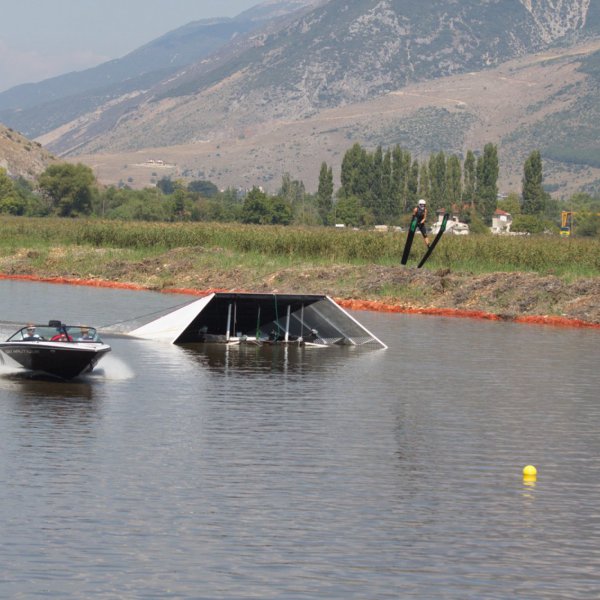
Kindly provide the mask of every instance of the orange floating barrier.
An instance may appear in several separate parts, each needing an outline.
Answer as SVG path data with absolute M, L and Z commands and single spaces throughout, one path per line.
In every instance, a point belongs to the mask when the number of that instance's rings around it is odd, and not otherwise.
M 381 312 L 425 315 L 498 321 L 508 321 L 517 323 L 543 325 L 558 327 L 600 329 L 600 324 L 587 322 L 582 320 L 558 316 L 530 315 L 513 316 L 490 313 L 484 311 L 446 308 L 422 307 L 413 307 L 386 303 L 378 301 L 338 298 L 333 299 L 341 307 L 351 310 L 363 310 L 375 312 Z M 161 293 L 204 296 L 214 293 L 236 291 L 215 288 L 200 290 L 192 288 L 168 288 L 157 290 L 138 284 L 127 283 L 96 279 L 89 279 L 58 277 L 43 277 L 32 275 L 6 274 L 0 273 L 0 280 L 19 280 L 58 284 L 73 285 L 141 291 L 157 291 Z

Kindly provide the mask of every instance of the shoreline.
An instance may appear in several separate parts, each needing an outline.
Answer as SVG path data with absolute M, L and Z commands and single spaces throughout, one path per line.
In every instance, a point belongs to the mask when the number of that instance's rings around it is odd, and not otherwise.
M 456 308 L 407 306 L 400 303 L 393 303 L 376 300 L 365 300 L 350 298 L 332 297 L 344 309 L 444 317 L 476 319 L 568 328 L 600 329 L 600 324 L 575 318 L 552 315 L 509 315 L 483 311 Z M 204 296 L 216 292 L 233 291 L 230 289 L 211 288 L 202 290 L 194 288 L 182 288 L 172 287 L 157 289 L 140 284 L 124 282 L 118 282 L 101 279 L 87 279 L 71 277 L 46 277 L 28 274 L 14 274 L 0 273 L 0 280 L 28 281 L 61 285 L 74 285 L 90 287 L 119 289 L 135 291 L 151 291 L 167 294 L 178 294 L 194 296 Z M 241 290 L 234 290 L 240 293 L 245 293 Z

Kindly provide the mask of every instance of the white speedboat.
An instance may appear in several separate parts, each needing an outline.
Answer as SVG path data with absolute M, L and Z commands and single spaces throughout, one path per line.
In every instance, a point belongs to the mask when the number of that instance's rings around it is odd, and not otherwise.
M 58 321 L 50 321 L 47 325 L 28 324 L 17 331 L 4 342 L 0 343 L 0 350 L 27 370 L 49 375 L 63 379 L 71 379 L 83 373 L 91 371 L 102 357 L 111 350 L 110 346 L 102 342 L 98 336 L 95 328 L 83 325 L 66 325 Z

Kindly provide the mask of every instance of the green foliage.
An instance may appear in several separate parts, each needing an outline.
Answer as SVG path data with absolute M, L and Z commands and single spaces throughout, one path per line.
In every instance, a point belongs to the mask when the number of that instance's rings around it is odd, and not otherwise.
M 538 215 L 528 214 L 518 214 L 514 216 L 510 231 L 516 232 L 520 232 L 533 234 L 542 233 L 546 230 L 546 224 L 543 218 Z
M 441 150 L 439 153 L 431 155 L 429 162 L 429 204 L 428 208 L 432 215 L 437 209 L 442 207 L 445 203 L 446 197 L 446 156 Z
M 446 180 L 445 185 L 446 193 L 443 202 L 448 207 L 461 205 L 462 197 L 462 179 L 461 165 L 459 159 L 456 155 L 453 155 L 448 158 L 446 172 Z
M 175 202 L 171 199 L 164 199 L 155 194 L 154 196 L 147 194 L 139 193 L 125 203 L 115 208 L 108 213 L 106 217 L 118 220 L 153 221 L 157 222 L 173 220 L 175 211 Z
M 463 191 L 463 203 L 471 206 L 475 206 L 476 200 L 476 168 L 477 162 L 474 154 L 472 150 L 468 150 L 466 156 L 463 167 L 464 186 Z
M 269 198 L 266 193 L 255 187 L 248 194 L 243 204 L 242 211 L 242 222 L 249 224 L 258 224 L 262 225 L 271 224 L 277 224 L 288 225 L 292 220 L 292 206 L 288 201 L 280 197 Z
M 367 207 L 369 203 L 370 183 L 372 168 L 372 157 L 357 142 L 346 153 L 342 161 L 341 170 L 341 192 L 345 197 L 355 196 L 359 198 Z
M 489 228 L 484 222 L 475 210 L 470 209 L 460 213 L 460 221 L 469 224 L 469 230 L 470 234 L 481 235 L 491 235 L 491 232 Z
M 322 224 L 330 224 L 331 214 L 333 206 L 333 196 L 334 188 L 332 168 L 323 162 L 320 169 L 317 196 L 317 205 L 318 211 Z
M 534 215 L 542 213 L 544 208 L 545 193 L 542 186 L 543 175 L 542 168 L 541 153 L 537 150 L 531 153 L 525 162 L 524 169 L 522 194 L 523 198 L 522 212 L 526 215 Z
M 15 215 L 20 215 L 24 214 L 25 210 L 25 205 L 23 201 L 15 194 L 13 195 L 7 195 L 0 197 L 0 213 Z
M 43 195 L 47 198 L 52 212 L 59 216 L 85 216 L 90 214 L 92 210 L 92 200 L 94 195 L 96 182 L 93 172 L 88 166 L 82 164 L 60 163 L 48 167 L 38 178 L 38 185 Z
M 396 206 L 400 213 L 408 212 L 412 203 L 410 198 L 412 182 L 411 179 L 411 153 L 403 150 L 398 144 L 392 149 L 391 162 L 391 184 L 390 197 L 392 202 Z M 416 189 L 414 192 L 416 196 Z
M 600 235 L 600 197 L 594 197 L 586 193 L 580 192 L 572 195 L 568 201 L 559 205 L 559 210 L 567 210 L 572 212 L 571 218 L 572 236 L 578 236 L 592 237 Z
M 521 213 L 521 201 L 519 197 L 515 192 L 511 192 L 505 199 L 501 199 L 497 201 L 497 208 L 503 211 L 510 213 L 513 217 L 516 215 Z
M 0 213 L 8 214 L 18 216 L 24 215 L 33 216 L 43 215 L 44 213 L 38 198 L 33 194 L 31 186 L 25 179 L 21 178 L 14 180 L 8 176 L 7 171 L 0 167 Z
M 211 199 L 201 198 L 194 202 L 191 212 L 191 221 L 232 222 L 237 221 L 242 222 L 242 204 L 235 193 L 230 190 L 220 194 L 217 198 Z
M 595 213 L 600 212 L 600 197 L 594 197 L 586 193 L 574 193 L 567 202 L 569 210 L 580 212 L 588 212 Z
M 368 219 L 366 210 L 362 205 L 359 198 L 353 195 L 349 196 L 344 196 L 340 197 L 335 206 L 335 222 L 352 227 L 358 227 L 364 225 Z
M 560 216 L 561 212 L 564 208 L 561 202 L 557 199 L 552 197 L 544 190 L 544 210 L 542 214 L 543 217 L 546 221 L 554 223 L 558 226 L 560 223 Z
M 579 223 L 575 233 L 577 236 L 590 237 L 596 237 L 600 236 L 600 217 L 594 214 L 588 213 L 583 213 L 578 215 Z
M 430 182 L 429 171 L 427 163 L 423 162 L 419 168 L 418 183 L 418 197 L 426 200 L 430 200 Z
M 349 208 L 353 216 L 352 221 L 371 222 L 385 224 L 394 224 L 400 222 L 400 215 L 412 210 L 418 198 L 426 198 L 431 215 L 439 208 L 458 207 L 465 203 L 477 208 L 483 220 L 490 225 L 496 205 L 499 168 L 497 148 L 494 144 L 486 144 L 482 154 L 476 161 L 474 152 L 468 150 L 462 173 L 460 158 L 455 155 L 448 156 L 442 151 L 430 155 L 429 160 L 420 164 L 398 146 L 384 152 L 380 146 L 372 154 L 356 143 L 346 153 L 342 162 L 341 185 L 338 195 L 340 199 L 357 197 L 363 210 L 359 216 L 352 204 L 343 207 L 345 215 Z
M 4 198 L 11 195 L 15 193 L 13 181 L 8 175 L 5 169 L 0 167 L 0 199 Z
M 213 183 L 209 181 L 203 180 L 195 180 L 190 182 L 187 186 L 187 190 L 190 192 L 196 193 L 206 198 L 213 198 L 217 196 L 219 192 L 218 187 Z
M 177 187 L 176 183 L 172 181 L 170 177 L 163 177 L 157 182 L 156 186 L 164 195 L 169 195 L 173 193 Z
M 211 223 L 175 223 L 125 222 L 90 219 L 25 218 L 4 216 L 0 218 L 0 227 L 3 233 L 0 243 L 13 247 L 17 245 L 90 245 L 94 247 L 139 249 L 147 252 L 180 247 L 201 247 L 271 256 L 293 256 L 298 259 L 313 259 L 321 261 L 350 262 L 356 261 L 383 264 L 399 264 L 405 237 L 399 234 L 385 234 L 369 231 L 339 231 L 333 228 L 308 228 Z M 567 240 L 558 236 L 520 236 L 514 237 L 485 235 L 454 236 L 445 235 L 437 252 L 430 259 L 432 268 L 444 261 L 457 270 L 461 268 L 480 271 L 499 271 L 516 270 L 546 273 L 584 274 L 590 276 L 600 276 L 600 239 L 579 237 Z
M 270 222 L 275 223 L 288 224 L 292 222 L 297 225 L 308 224 L 323 224 L 318 215 L 314 197 L 306 193 L 305 187 L 303 182 L 299 180 L 293 180 L 289 173 L 285 173 L 282 178 L 282 184 L 277 196 L 271 199 L 272 207 L 279 215 L 275 221 Z M 287 209 L 291 209 L 292 217 L 290 221 L 286 215 Z
M 486 224 L 490 224 L 493 214 L 496 209 L 498 190 L 497 184 L 499 172 L 499 168 L 497 148 L 494 144 L 489 143 L 485 145 L 483 156 L 478 158 L 476 167 L 477 179 L 476 193 L 477 197 L 477 208 L 480 215 Z

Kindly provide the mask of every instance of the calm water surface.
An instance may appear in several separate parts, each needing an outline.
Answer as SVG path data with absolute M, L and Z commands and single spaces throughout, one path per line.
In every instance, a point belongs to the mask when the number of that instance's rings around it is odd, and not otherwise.
M 0 373 L 0 598 L 393 599 L 539 599 L 600 598 L 600 333 L 453 319 L 360 313 L 354 315 L 390 346 L 388 350 L 178 347 L 104 334 L 113 349 L 98 372 L 76 382 L 58 383 L 26 379 L 5 366 Z M 153 294 L 2 281 L 0 285 L 0 336 L 5 338 L 23 322 L 53 318 L 108 326 L 180 304 L 190 298 Z M 522 467 L 531 463 L 539 468 L 536 483 L 523 482 Z

